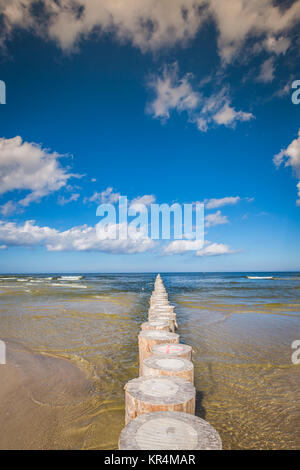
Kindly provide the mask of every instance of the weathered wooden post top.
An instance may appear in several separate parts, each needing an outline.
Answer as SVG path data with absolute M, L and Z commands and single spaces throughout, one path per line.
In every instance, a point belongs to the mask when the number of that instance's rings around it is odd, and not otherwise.
M 154 355 L 165 355 L 168 357 L 181 357 L 186 359 L 191 360 L 192 356 L 192 348 L 190 345 L 182 344 L 177 344 L 165 343 L 167 344 L 163 344 L 155 345 L 153 346 L 151 351 L 153 356 Z
M 170 323 L 166 321 L 158 320 L 157 321 L 153 320 L 153 321 L 144 322 L 141 326 L 141 329 L 144 330 L 158 330 L 171 331 L 170 328 Z
M 194 384 L 194 367 L 192 362 L 188 360 L 181 358 L 177 357 L 169 357 L 165 355 L 160 356 L 156 356 L 152 355 L 143 361 L 142 370 L 143 376 L 155 376 L 160 375 L 173 376 L 180 377 Z
M 198 417 L 182 412 L 170 412 L 155 412 L 141 415 L 128 423 L 121 433 L 119 441 L 119 450 L 222 450 L 222 445 L 221 438 L 216 430 L 206 421 Z
M 194 387 L 190 382 L 178 377 L 170 377 L 169 376 L 146 376 L 130 380 L 125 386 L 125 420 L 126 424 L 131 420 L 142 414 L 157 411 L 180 411 L 192 414 L 195 414 L 195 402 L 196 392 Z

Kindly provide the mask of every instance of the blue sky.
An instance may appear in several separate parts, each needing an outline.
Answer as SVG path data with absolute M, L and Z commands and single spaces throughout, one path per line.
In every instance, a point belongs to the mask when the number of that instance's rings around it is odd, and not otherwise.
M 201 0 L 173 0 L 171 13 L 169 8 L 170 0 L 137 2 L 130 0 L 118 9 L 117 2 L 74 1 L 66 0 L 54 9 L 54 2 L 14 1 L 1 2 L 0 79 L 5 81 L 7 90 L 6 105 L 0 105 L 0 251 L 2 272 L 227 271 L 300 270 L 300 204 L 300 138 L 298 134 L 300 106 L 291 102 L 293 80 L 300 79 L 299 60 L 299 39 L 296 34 L 300 18 L 300 2 L 253 1 L 248 7 L 241 0 L 209 1 L 205 7 Z M 202 249 L 181 249 L 166 255 L 165 245 L 160 243 L 102 243 L 95 239 L 96 209 L 100 202 L 116 202 L 119 194 L 126 195 L 130 201 L 146 196 L 147 202 L 168 203 L 205 202 L 206 225 L 205 244 Z

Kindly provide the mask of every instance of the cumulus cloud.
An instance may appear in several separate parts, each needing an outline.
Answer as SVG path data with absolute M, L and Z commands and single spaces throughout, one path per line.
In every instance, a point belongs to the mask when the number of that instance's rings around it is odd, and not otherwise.
M 25 247 L 44 246 L 49 251 L 96 251 L 112 253 L 122 253 L 126 254 L 141 253 L 153 249 L 155 245 L 154 241 L 148 238 L 145 238 L 144 234 L 137 232 L 135 236 L 124 240 L 120 239 L 108 239 L 104 228 L 99 223 L 95 226 L 82 225 L 62 231 L 45 226 L 39 226 L 33 221 L 27 221 L 23 224 L 17 224 L 13 222 L 0 221 L 0 243 L 6 246 L 21 246 Z M 111 224 L 107 232 L 113 232 L 121 227 L 117 224 Z
M 298 131 L 298 137 L 291 142 L 286 149 L 282 149 L 279 153 L 274 156 L 273 161 L 277 169 L 282 163 L 286 167 L 290 166 L 293 170 L 298 178 L 300 178 L 300 128 Z M 300 197 L 300 182 L 298 182 L 297 186 L 298 194 L 299 199 Z M 297 205 L 300 205 L 300 199 L 297 200 Z
M 206 215 L 205 218 L 205 223 L 206 227 L 209 227 L 223 224 L 227 224 L 228 222 L 227 216 L 223 215 L 222 215 L 220 210 L 217 211 L 217 212 L 210 214 Z
M 178 68 L 177 64 L 173 64 L 172 66 L 164 68 L 162 76 L 157 76 L 152 79 L 149 84 L 152 89 L 153 89 L 156 96 L 153 102 L 148 105 L 148 112 L 152 114 L 156 118 L 168 119 L 170 116 L 170 111 L 175 110 L 179 112 L 192 110 L 197 107 L 200 98 L 198 93 L 193 90 L 191 85 L 189 82 L 189 74 L 181 78 L 178 77 Z
M 62 156 L 55 152 L 51 152 L 47 149 L 43 149 L 39 144 L 26 142 L 19 136 L 10 139 L 0 138 L 0 195 L 15 190 L 19 190 L 28 191 L 28 194 L 22 199 L 18 201 L 18 204 L 24 207 L 29 205 L 31 202 L 36 201 L 49 194 L 57 191 L 66 186 L 69 179 L 78 175 L 71 174 L 68 169 L 61 166 L 60 159 Z M 2 206 L 2 211 L 13 208 L 10 201 L 6 206 Z
M 209 125 L 214 124 L 223 125 L 229 127 L 234 127 L 238 121 L 249 121 L 254 118 L 253 114 L 248 112 L 238 111 L 232 106 L 227 88 L 223 87 L 220 91 L 208 97 L 204 98 L 202 108 L 195 120 L 199 130 L 205 132 L 209 129 Z
M 254 117 L 252 113 L 248 113 L 240 111 L 236 111 L 233 107 L 230 106 L 228 102 L 225 102 L 224 106 L 213 116 L 214 121 L 218 124 L 222 124 L 226 126 L 234 124 L 237 121 L 248 121 L 252 119 Z
M 203 246 L 203 241 L 201 240 L 174 240 L 165 246 L 163 251 L 164 253 L 169 255 L 174 254 L 183 254 L 190 251 L 195 251 L 200 250 Z
M 150 85 L 155 95 L 154 100 L 148 104 L 147 109 L 154 117 L 166 121 L 170 116 L 170 111 L 177 111 L 178 113 L 187 112 L 188 120 L 195 123 L 200 131 L 206 132 L 212 124 L 222 125 L 233 128 L 238 121 L 248 121 L 254 118 L 252 113 L 235 110 L 230 101 L 229 93 L 226 87 L 206 98 L 199 89 L 195 91 L 191 83 L 192 74 L 187 74 L 181 78 L 179 76 L 177 64 L 171 66 L 165 67 L 161 76 L 157 76 L 151 79 Z
M 228 245 L 221 243 L 212 243 L 208 242 L 203 248 L 196 252 L 196 256 L 215 256 L 219 255 L 230 254 L 234 251 L 230 249 Z
M 225 63 L 232 61 L 241 50 L 246 40 L 251 38 L 262 44 L 268 50 L 272 47 L 270 42 L 264 42 L 266 37 L 273 37 L 273 48 L 284 50 L 288 45 L 280 37 L 291 30 L 300 19 L 300 2 L 297 0 L 290 5 L 285 6 L 277 4 L 271 0 L 253 0 L 249 1 L 239 0 L 228 0 L 225 2 L 218 0 L 209 0 L 209 8 L 215 18 L 216 24 L 219 30 L 218 43 L 219 51 L 222 58 Z
M 134 46 L 139 47 L 142 51 L 158 49 L 163 46 L 171 45 L 179 41 L 184 42 L 195 36 L 201 23 L 207 15 L 199 9 L 204 5 L 204 0 L 172 0 L 172 9 L 169 0 L 144 0 L 140 2 L 129 0 L 122 2 L 118 0 L 63 0 L 56 2 L 49 0 L 43 0 L 39 2 L 43 9 L 43 23 L 33 7 L 35 0 L 2 0 L 1 10 L 3 14 L 5 23 L 5 36 L 10 35 L 16 27 L 33 30 L 39 35 L 48 37 L 56 41 L 62 49 L 71 49 L 80 38 L 86 37 L 93 32 L 100 35 L 104 33 L 113 33 L 119 41 L 130 41 Z
M 208 209 L 212 209 L 221 207 L 227 205 L 234 205 L 238 203 L 241 199 L 239 196 L 229 196 L 231 197 L 217 198 L 207 199 L 203 202 L 205 202 L 205 207 Z
M 189 252 L 193 252 L 197 256 L 213 256 L 217 255 L 230 254 L 234 252 L 227 245 L 220 243 L 213 243 L 209 241 L 205 241 L 204 243 L 200 240 L 189 241 L 185 240 L 175 240 L 168 244 L 164 249 L 164 254 L 174 255 L 177 254 L 185 254 Z
M 283 39 L 300 19 L 300 4 L 298 0 L 284 6 L 275 3 L 271 0 L 252 0 L 248 2 L 243 0 L 172 0 L 170 9 L 170 0 L 145 0 L 141 1 L 131 0 L 124 2 L 117 0 L 62 0 L 58 2 L 50 0 L 2 0 L 0 8 L 2 15 L 2 42 L 9 38 L 17 28 L 21 28 L 35 32 L 39 36 L 56 41 L 62 49 L 67 50 L 78 44 L 80 39 L 88 37 L 92 33 L 100 35 L 111 32 L 120 42 L 129 41 L 143 51 L 154 50 L 180 43 L 184 43 L 195 37 L 202 25 L 213 18 L 218 32 L 218 49 L 224 63 L 228 63 L 239 53 L 245 41 L 249 38 L 263 44 L 266 49 L 284 50 L 287 46 Z M 264 43 L 266 37 L 271 39 Z M 33 8 L 38 4 L 39 8 Z

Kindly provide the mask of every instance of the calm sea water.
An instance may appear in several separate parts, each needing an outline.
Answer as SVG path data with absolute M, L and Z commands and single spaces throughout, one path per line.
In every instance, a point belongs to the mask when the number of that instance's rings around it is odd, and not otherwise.
M 148 300 L 153 288 L 154 274 L 75 275 L 30 275 L 0 276 L 0 338 L 7 342 L 7 366 L 0 366 L 0 427 L 6 431 L 0 435 L 0 448 L 28 448 L 115 449 L 124 421 L 124 383 L 138 375 L 138 360 L 137 337 L 140 325 L 147 317 Z M 194 273 L 162 274 L 171 301 L 176 307 L 181 341 L 193 345 L 197 399 L 197 415 L 205 418 L 220 432 L 224 449 L 300 449 L 300 365 L 291 364 L 292 342 L 300 338 L 300 273 Z

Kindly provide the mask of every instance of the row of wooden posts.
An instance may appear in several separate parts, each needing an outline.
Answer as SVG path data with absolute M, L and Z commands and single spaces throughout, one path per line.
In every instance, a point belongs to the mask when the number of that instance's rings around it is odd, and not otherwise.
M 194 386 L 194 367 L 192 361 L 192 350 L 191 346 L 179 343 L 180 336 L 174 332 L 177 328 L 177 320 L 174 306 L 170 305 L 167 292 L 159 273 L 155 279 L 154 290 L 151 296 L 147 322 L 142 324 L 141 331 L 138 337 L 139 351 L 139 377 L 129 381 L 125 386 L 125 426 L 121 433 L 119 441 L 119 450 L 189 450 L 193 449 L 218 450 L 222 447 L 221 439 L 217 432 L 209 423 L 195 415 L 196 390 Z

